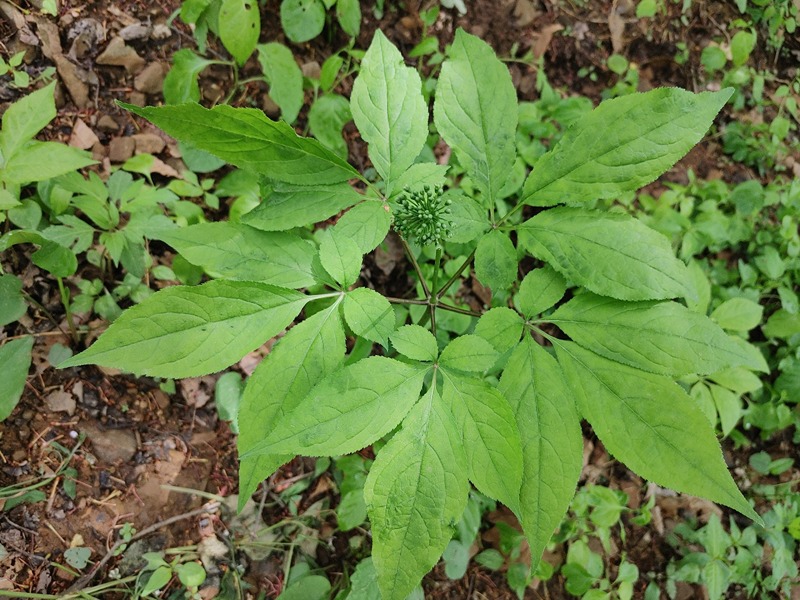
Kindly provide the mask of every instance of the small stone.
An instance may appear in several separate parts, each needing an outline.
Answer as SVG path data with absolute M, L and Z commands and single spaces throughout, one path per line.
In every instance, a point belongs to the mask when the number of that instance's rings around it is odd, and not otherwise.
M 125 41 L 130 41 L 148 38 L 152 29 L 148 26 L 141 23 L 135 23 L 127 26 L 120 30 L 118 35 Z
M 146 105 L 147 101 L 146 96 L 144 93 L 138 91 L 134 91 L 129 94 L 129 103 L 137 106 L 142 107 Z
M 48 409 L 54 412 L 65 412 L 71 417 L 75 412 L 76 406 L 76 402 L 73 396 L 69 393 L 62 389 L 60 389 L 49 394 L 46 399 L 46 402 Z
M 19 463 L 23 461 L 27 458 L 27 454 L 26 450 L 22 449 L 18 449 L 13 452 L 12 457 L 12 461 Z
M 96 62 L 101 65 L 121 66 L 131 73 L 139 72 L 144 68 L 146 61 L 137 54 L 135 50 L 125 44 L 125 40 L 120 37 L 116 37 L 111 40 L 106 48 L 101 55 L 97 57 Z
M 321 69 L 320 64 L 316 61 L 310 61 L 302 65 L 301 69 L 303 76 L 310 79 L 319 80 L 321 73 Z
M 130 137 L 118 137 L 111 140 L 109 147 L 109 158 L 112 163 L 121 163 L 126 161 L 133 156 L 136 144 L 134 140 Z
M 278 118 L 281 112 L 279 107 L 272 99 L 267 93 L 263 96 L 262 108 L 267 115 L 272 118 Z
M 59 54 L 53 58 L 56 66 L 59 77 L 66 87 L 76 106 L 80 109 L 86 108 L 89 103 L 89 89 L 87 84 L 80 77 L 78 72 L 79 68 L 63 55 Z
M 82 119 L 77 118 L 74 125 L 69 141 L 70 146 L 86 150 L 92 148 L 99 140 L 96 134 L 86 124 Z
M 163 151 L 166 144 L 162 138 L 155 134 L 144 133 L 131 136 L 135 143 L 135 149 L 137 153 L 158 154 Z
M 115 132 L 119 130 L 119 124 L 109 115 L 104 115 L 97 121 L 97 126 L 100 130 L 108 132 Z
M 135 77 L 134 84 L 135 89 L 146 94 L 160 94 L 163 88 L 163 84 L 166 73 L 163 65 L 158 62 L 153 62 L 148 65 Z
M 172 33 L 171 29 L 166 25 L 161 23 L 154 26 L 150 35 L 152 39 L 157 40 L 163 40 L 171 37 Z
M 102 143 L 98 141 L 91 149 L 92 159 L 97 161 L 101 163 L 106 156 L 107 156 L 106 151 L 106 147 Z
M 83 429 L 91 441 L 94 455 L 100 460 L 106 463 L 126 462 L 132 459 L 136 453 L 137 449 L 137 442 L 135 434 L 131 431 L 127 429 L 115 429 L 103 430 L 92 424 L 87 424 Z

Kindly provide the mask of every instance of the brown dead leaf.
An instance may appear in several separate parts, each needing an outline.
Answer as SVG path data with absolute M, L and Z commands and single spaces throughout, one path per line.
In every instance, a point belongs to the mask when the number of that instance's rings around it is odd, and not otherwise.
M 618 0 L 614 0 L 608 16 L 608 24 L 611 36 L 613 52 L 617 54 L 621 53 L 624 48 L 624 32 L 626 23 L 621 14 L 619 8 L 620 3 Z
M 553 23 L 543 28 L 539 33 L 532 51 L 535 59 L 537 60 L 543 56 L 547 50 L 555 33 L 564 29 L 563 25 L 559 23 Z
M 99 139 L 92 129 L 81 119 L 77 118 L 74 125 L 69 141 L 70 146 L 86 150 L 90 149 L 97 143 L 99 143 Z

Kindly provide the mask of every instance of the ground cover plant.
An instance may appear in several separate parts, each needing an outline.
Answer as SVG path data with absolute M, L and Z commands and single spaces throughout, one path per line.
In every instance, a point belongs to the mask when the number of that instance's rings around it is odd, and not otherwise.
M 668 87 L 609 100 L 575 121 L 551 150 L 537 158 L 529 176 L 516 156 L 517 100 L 508 70 L 481 40 L 459 30 L 440 71 L 432 110 L 434 128 L 454 151 L 459 178 L 448 177 L 446 166 L 418 160 L 431 130 L 420 77 L 381 32 L 376 33 L 354 85 L 349 105 L 377 176 L 367 177 L 325 146 L 254 110 L 184 104 L 157 108 L 125 106 L 184 142 L 261 176 L 264 202 L 236 223 L 203 223 L 155 235 L 217 278 L 198 286 L 176 286 L 156 293 L 123 313 L 89 349 L 61 364 L 66 367 L 94 363 L 157 377 L 180 378 L 220 371 L 287 328 L 302 310 L 305 318 L 291 328 L 247 381 L 238 415 L 241 505 L 263 480 L 294 455 L 335 456 L 355 452 L 395 432 L 377 454 L 363 488 L 372 531 L 372 563 L 382 598 L 407 598 L 445 550 L 465 509 L 471 482 L 482 494 L 502 502 L 519 517 L 537 561 L 573 497 L 582 462 L 581 419 L 587 419 L 612 455 L 651 481 L 722 503 L 757 521 L 759 517 L 728 475 L 711 422 L 674 378 L 712 374 L 729 367 L 769 370 L 760 352 L 692 308 L 698 293 L 690 273 L 663 236 L 619 210 L 588 209 L 594 201 L 625 195 L 654 180 L 700 140 L 733 90 L 696 94 Z M 391 228 L 399 235 L 416 274 L 420 297 L 389 297 L 358 285 L 363 256 L 380 244 Z M 493 295 L 483 313 L 461 306 L 450 294 L 453 284 L 470 271 Z M 347 209 L 334 226 L 313 227 Z M 629 589 L 630 577 L 622 574 L 613 585 Z M 454 327 L 451 315 L 468 319 L 464 328 Z

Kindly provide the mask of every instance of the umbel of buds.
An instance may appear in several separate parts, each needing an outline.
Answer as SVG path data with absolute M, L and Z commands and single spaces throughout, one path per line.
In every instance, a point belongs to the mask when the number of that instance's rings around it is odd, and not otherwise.
M 426 186 L 413 190 L 404 190 L 396 201 L 397 207 L 394 212 L 394 229 L 407 240 L 415 240 L 421 245 L 440 244 L 449 237 L 451 224 L 449 218 L 451 200 L 443 198 L 441 187 Z

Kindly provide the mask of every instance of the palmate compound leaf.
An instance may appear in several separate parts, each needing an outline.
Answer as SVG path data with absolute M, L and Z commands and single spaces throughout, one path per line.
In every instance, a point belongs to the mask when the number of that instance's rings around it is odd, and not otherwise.
M 573 341 L 607 358 L 644 370 L 666 375 L 709 374 L 729 366 L 743 366 L 761 370 L 765 365 L 753 361 L 752 354 L 745 351 L 717 325 L 705 316 L 694 312 L 675 302 L 624 302 L 584 292 L 558 308 L 547 320 L 559 326 Z
M 288 232 L 267 232 L 240 223 L 219 222 L 199 224 L 154 234 L 153 237 L 169 244 L 191 263 L 200 266 L 218 277 L 249 281 L 256 281 L 289 288 L 307 287 L 315 282 L 312 272 L 312 261 L 316 251 L 313 245 L 296 234 Z
M 566 387 L 560 367 L 554 358 L 527 334 L 512 353 L 501 377 L 498 389 L 507 399 L 511 405 L 522 441 L 523 475 L 519 501 L 519 513 L 524 531 L 528 539 L 535 566 L 555 530 L 565 514 L 575 491 L 582 467 L 583 453 L 583 439 L 580 424 L 580 417 L 572 397 Z
M 60 364 L 60 368 L 94 364 L 123 369 L 131 373 L 172 378 L 194 377 L 219 371 L 229 366 L 287 327 L 310 298 L 296 291 L 260 283 L 217 280 L 196 287 L 178 286 L 165 288 L 125 311 L 90 348 Z
M 452 536 L 466 506 L 469 487 L 464 449 L 461 432 L 452 414 L 433 386 L 414 407 L 404 421 L 403 426 L 378 454 L 365 483 L 364 493 L 372 529 L 373 547 L 372 555 L 383 600 L 404 600 L 439 559 Z
M 393 182 L 410 167 L 424 146 L 428 133 L 428 110 L 422 94 L 420 77 L 415 69 L 405 66 L 402 55 L 379 29 L 361 63 L 361 71 L 354 84 L 351 96 L 351 109 L 355 123 L 364 140 L 368 143 L 369 156 L 375 168 L 387 184 L 387 193 L 391 192 Z
M 392 431 L 405 417 L 419 398 L 424 378 L 431 366 L 414 366 L 381 356 L 371 356 L 333 373 L 324 379 L 290 410 L 286 410 L 263 440 L 257 443 L 243 458 L 260 454 L 300 454 L 306 456 L 335 456 L 358 451 Z
M 553 149 L 538 160 L 523 189 L 522 202 L 538 206 L 548 206 L 564 202 L 575 203 L 618 196 L 625 192 L 635 190 L 653 181 L 668 169 L 700 141 L 716 115 L 733 93 L 733 88 L 696 94 L 677 88 L 659 88 L 650 92 L 633 94 L 606 101 L 572 125 Z
M 676 258 L 667 238 L 630 216 L 619 213 L 604 213 L 569 207 L 557 207 L 537 214 L 519 227 L 520 241 L 534 256 L 548 263 L 567 279 L 597 294 L 625 300 L 669 299 L 686 295 L 688 291 L 688 276 L 686 266 Z
M 520 436 L 509 402 L 500 392 L 484 381 L 442 368 L 444 379 L 442 398 L 453 414 L 462 436 L 466 454 L 469 478 L 480 492 L 503 503 L 514 511 L 518 510 L 523 467 Z
M 175 138 L 191 144 L 198 149 L 206 151 L 238 167 L 259 173 L 277 181 L 302 185 L 312 182 L 317 185 L 341 182 L 360 177 L 357 171 L 344 160 L 315 140 L 301 137 L 287 124 L 270 120 L 260 110 L 219 105 L 210 110 L 191 103 L 173 106 L 151 107 L 141 107 L 120 103 L 122 107 L 148 120 Z
M 300 402 L 316 384 L 340 367 L 345 355 L 345 336 L 337 302 L 295 326 L 283 337 L 259 365 L 247 382 L 239 410 L 238 421 L 240 432 L 237 443 L 240 455 L 246 454 L 271 432 L 278 420 Z M 258 455 L 241 460 L 239 475 L 240 486 L 239 511 L 261 482 L 293 456 L 285 455 Z
M 515 138 L 518 112 L 516 94 L 509 71 L 485 42 L 459 29 L 450 50 L 450 57 L 443 64 L 437 87 L 434 108 L 434 121 L 444 140 L 453 148 L 460 163 L 464 165 L 482 193 L 484 206 L 491 206 L 508 180 L 515 157 Z
M 609 452 L 641 476 L 658 484 L 683 492 L 703 497 L 730 507 L 760 523 L 760 518 L 742 495 L 728 472 L 712 426 L 694 402 L 677 383 L 663 376 L 649 373 L 606 359 L 571 342 L 555 341 L 555 348 L 568 385 L 575 396 L 579 411 L 589 422 Z

